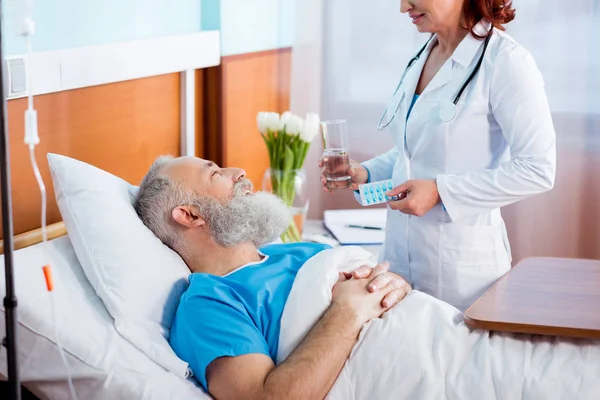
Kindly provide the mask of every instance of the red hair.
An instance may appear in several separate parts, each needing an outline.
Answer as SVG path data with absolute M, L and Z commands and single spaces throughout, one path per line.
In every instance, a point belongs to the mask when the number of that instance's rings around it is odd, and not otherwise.
M 464 28 L 470 31 L 473 36 L 482 40 L 486 35 L 478 35 L 473 29 L 482 18 L 488 21 L 497 29 L 504 30 L 504 24 L 506 24 L 513 20 L 515 16 L 515 11 L 512 5 L 512 0 L 465 0 L 463 7 Z

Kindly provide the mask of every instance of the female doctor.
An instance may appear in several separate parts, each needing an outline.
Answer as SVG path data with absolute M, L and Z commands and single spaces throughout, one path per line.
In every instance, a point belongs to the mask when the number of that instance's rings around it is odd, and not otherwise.
M 378 130 L 388 130 L 395 140 L 395 148 L 361 164 L 351 161 L 352 190 L 362 183 L 392 179 L 395 186 L 387 195 L 397 197 L 388 203 L 385 243 L 381 258 L 390 263 L 390 269 L 404 277 L 414 288 L 430 294 L 464 311 L 511 267 L 511 254 L 505 226 L 500 210 L 503 206 L 552 189 L 555 176 L 555 135 L 542 77 L 531 55 L 504 32 L 503 25 L 514 19 L 515 13 L 510 0 L 401 0 L 401 12 L 408 14 L 418 31 L 432 33 L 431 37 L 409 64 L 378 123 Z M 324 191 L 337 189 L 321 177 Z M 323 168 L 325 159 L 318 164 Z

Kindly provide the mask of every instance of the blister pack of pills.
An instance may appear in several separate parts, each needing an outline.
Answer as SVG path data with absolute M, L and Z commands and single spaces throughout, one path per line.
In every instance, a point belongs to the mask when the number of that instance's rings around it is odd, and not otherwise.
M 362 205 L 373 205 L 387 202 L 396 200 L 399 198 L 396 196 L 389 197 L 384 194 L 394 187 L 392 180 L 386 180 L 364 184 L 359 185 L 359 191 Z

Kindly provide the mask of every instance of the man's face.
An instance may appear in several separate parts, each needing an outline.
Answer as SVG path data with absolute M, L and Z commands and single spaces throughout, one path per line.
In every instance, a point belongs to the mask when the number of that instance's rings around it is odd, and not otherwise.
M 215 242 L 223 247 L 231 247 L 246 242 L 251 242 L 260 247 L 276 239 L 290 223 L 290 215 L 287 206 L 277 197 L 271 194 L 263 192 L 252 193 L 252 183 L 245 178 L 245 171 L 237 168 L 220 168 L 211 162 L 197 158 L 183 157 L 174 160 L 163 169 L 162 173 L 184 184 L 184 190 L 193 193 L 191 205 L 198 212 L 207 225 Z
M 200 158 L 190 157 L 181 157 L 174 160 L 166 166 L 162 172 L 172 178 L 185 184 L 185 189 L 205 197 L 210 197 L 224 203 L 232 198 L 234 194 L 234 185 L 237 184 L 245 186 L 245 194 L 251 194 L 252 188 L 251 182 L 244 178 L 246 174 L 243 169 L 235 168 L 221 168 L 212 162 Z

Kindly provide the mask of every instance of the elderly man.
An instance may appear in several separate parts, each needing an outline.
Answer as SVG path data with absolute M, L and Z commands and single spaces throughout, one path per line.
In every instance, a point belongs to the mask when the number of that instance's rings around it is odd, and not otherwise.
M 253 193 L 251 182 L 246 179 L 244 170 L 234 168 L 221 168 L 210 161 L 188 157 L 177 158 L 161 157 L 152 166 L 141 184 L 135 207 L 141 219 L 164 243 L 180 254 L 192 272 L 189 287 L 182 297 L 171 331 L 171 344 L 177 354 L 189 363 L 196 378 L 217 399 L 251 398 L 302 399 L 324 398 L 334 383 L 349 355 L 364 324 L 380 316 L 404 297 L 411 288 L 402 278 L 387 271 L 387 266 L 383 264 L 374 268 L 362 267 L 348 275 L 340 274 L 340 279 L 333 289 L 331 305 L 303 341 L 282 364 L 275 366 L 282 313 L 297 272 L 307 260 L 328 247 L 309 243 L 270 245 L 283 231 L 289 222 L 289 214 L 285 205 L 275 196 L 262 192 Z

